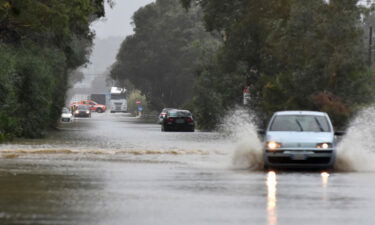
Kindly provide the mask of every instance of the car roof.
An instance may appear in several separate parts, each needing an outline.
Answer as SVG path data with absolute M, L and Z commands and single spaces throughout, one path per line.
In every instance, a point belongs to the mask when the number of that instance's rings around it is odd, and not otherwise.
M 280 112 L 275 112 L 274 116 L 275 115 L 311 115 L 322 116 L 326 116 L 327 114 L 328 113 L 317 111 L 278 111 Z
M 192 113 L 188 110 L 174 109 L 173 109 L 169 111 L 172 112 L 181 112 Z

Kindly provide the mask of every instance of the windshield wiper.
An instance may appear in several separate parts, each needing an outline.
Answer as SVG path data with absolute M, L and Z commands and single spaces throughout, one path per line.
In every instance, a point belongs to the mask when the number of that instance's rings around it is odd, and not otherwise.
M 317 118 L 315 116 L 314 118 L 315 120 L 318 125 L 321 132 L 325 131 L 324 130 L 321 124 Z
M 304 131 L 302 126 L 299 120 L 297 118 L 296 121 L 302 133 L 302 131 Z

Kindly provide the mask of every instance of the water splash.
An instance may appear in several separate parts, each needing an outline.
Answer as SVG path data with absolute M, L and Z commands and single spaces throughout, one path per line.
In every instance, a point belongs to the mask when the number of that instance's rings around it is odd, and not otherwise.
M 0 157 L 5 158 L 17 158 L 23 155 L 82 155 L 140 155 L 208 155 L 209 153 L 205 151 L 201 150 L 153 150 L 122 150 L 100 149 L 91 149 L 93 150 L 87 149 L 83 150 L 65 149 L 35 149 L 31 150 L 23 149 L 19 149 L 15 150 L 2 150 L 0 153 Z
M 259 170 L 263 168 L 262 151 L 262 144 L 258 137 L 257 131 L 257 127 L 254 122 L 256 117 L 245 110 L 241 109 L 236 109 L 226 115 L 221 127 L 223 131 L 229 135 L 229 139 L 234 143 L 234 152 L 232 156 L 232 164 L 234 168 L 239 169 L 244 169 Z
M 338 171 L 375 171 L 375 107 L 370 107 L 365 109 L 358 113 L 351 123 L 348 129 L 346 134 L 341 141 L 338 146 L 337 153 L 337 158 L 336 162 L 335 167 Z
M 351 123 L 346 134 L 339 143 L 337 151 L 337 159 L 335 165 L 335 170 L 344 172 L 355 171 L 375 171 L 375 105 L 374 107 L 370 107 L 358 113 Z M 229 113 L 225 118 L 221 127 L 223 131 L 229 135 L 230 140 L 235 143 L 232 158 L 232 164 L 235 169 L 244 169 L 259 170 L 263 169 L 262 147 L 262 143 L 258 137 L 257 132 L 257 127 L 254 122 L 256 118 L 255 116 L 242 109 L 236 109 Z

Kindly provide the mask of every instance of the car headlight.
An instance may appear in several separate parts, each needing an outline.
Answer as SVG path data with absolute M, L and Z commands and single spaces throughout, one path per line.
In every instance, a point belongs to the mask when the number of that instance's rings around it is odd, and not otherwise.
M 91 112 L 88 110 L 85 112 L 88 114 Z
M 266 147 L 271 150 L 275 150 L 276 149 L 281 148 L 282 145 L 280 145 L 282 144 L 274 141 L 269 141 L 266 143 Z
M 323 149 L 325 149 L 332 148 L 332 144 L 330 143 L 320 143 L 316 145 L 316 148 Z
M 75 114 L 79 114 L 79 111 L 77 110 L 76 109 Z

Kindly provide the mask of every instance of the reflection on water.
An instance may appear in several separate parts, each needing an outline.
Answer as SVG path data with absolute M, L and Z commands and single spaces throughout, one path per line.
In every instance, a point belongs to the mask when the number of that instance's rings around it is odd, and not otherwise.
M 327 201 L 328 200 L 327 189 L 329 181 L 329 176 L 331 175 L 327 172 L 323 172 L 321 173 L 322 185 L 323 190 L 322 193 L 323 193 L 322 198 L 323 201 Z
M 100 114 L 93 114 L 91 119 L 78 120 L 73 123 L 65 124 L 61 125 L 58 130 L 49 131 L 48 135 L 42 139 L 17 139 L 11 142 L 0 144 L 0 153 L 5 154 L 4 158 L 16 158 L 21 154 L 86 154 L 109 155 L 121 154 L 136 155 L 205 155 L 210 154 L 217 155 L 227 155 L 233 144 L 226 139 L 221 133 L 207 132 L 196 132 L 192 133 L 180 132 L 160 132 L 160 124 L 144 124 L 134 123 L 134 119 L 125 114 L 123 116 Z
M 83 177 L 79 175 L 71 174 L 66 175 L 62 174 L 57 174 L 53 172 L 41 174 L 41 171 L 50 169 L 39 165 L 39 174 L 27 173 L 20 172 L 16 173 L 16 169 L 9 173 L 6 172 L 0 173 L 1 182 L 0 191 L 0 224 L 59 224 L 63 225 L 78 224 L 95 224 L 98 219 L 98 212 L 86 211 L 86 213 L 76 213 L 86 209 L 92 209 L 93 205 L 97 205 L 97 190 L 101 190 L 105 187 L 99 176 L 91 178 L 87 176 Z M 34 168 L 32 164 L 22 165 L 30 170 L 31 172 Z
M 323 172 L 321 173 L 322 183 L 322 187 L 325 188 L 328 186 L 329 176 L 330 176 L 329 173 L 325 172 Z
M 268 225 L 276 225 L 277 223 L 277 216 L 276 205 L 277 201 L 276 194 L 276 184 L 277 186 L 276 173 L 273 171 L 269 171 L 267 175 L 267 183 L 266 181 L 267 189 L 267 209 L 268 221 Z

